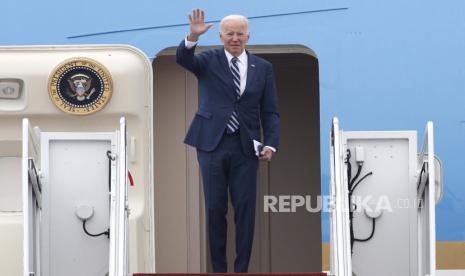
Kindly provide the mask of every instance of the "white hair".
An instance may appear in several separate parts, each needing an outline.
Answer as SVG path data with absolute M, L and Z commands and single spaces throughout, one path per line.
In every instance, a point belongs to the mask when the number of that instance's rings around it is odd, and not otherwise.
M 227 21 L 233 20 L 237 21 L 241 21 L 241 22 L 245 23 L 246 27 L 247 33 L 249 33 L 249 26 L 247 17 L 246 17 L 242 15 L 228 15 L 223 18 L 220 23 L 220 32 L 223 32 L 224 22 Z

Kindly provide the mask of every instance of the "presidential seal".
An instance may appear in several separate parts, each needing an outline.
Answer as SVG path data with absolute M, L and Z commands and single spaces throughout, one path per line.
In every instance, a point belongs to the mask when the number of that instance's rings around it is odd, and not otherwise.
M 51 100 L 58 108 L 64 112 L 76 115 L 86 115 L 91 114 L 100 110 L 107 104 L 111 97 L 112 93 L 112 79 L 107 69 L 101 64 L 94 60 L 87 58 L 73 58 L 63 62 L 53 70 L 49 78 L 48 85 L 49 95 Z

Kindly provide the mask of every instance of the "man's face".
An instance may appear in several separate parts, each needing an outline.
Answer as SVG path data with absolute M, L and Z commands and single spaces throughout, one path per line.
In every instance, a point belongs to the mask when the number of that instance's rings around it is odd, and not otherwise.
M 234 56 L 237 57 L 244 51 L 249 38 L 249 35 L 246 23 L 242 21 L 238 20 L 228 20 L 223 23 L 223 27 L 220 33 L 220 38 L 223 43 L 226 50 Z

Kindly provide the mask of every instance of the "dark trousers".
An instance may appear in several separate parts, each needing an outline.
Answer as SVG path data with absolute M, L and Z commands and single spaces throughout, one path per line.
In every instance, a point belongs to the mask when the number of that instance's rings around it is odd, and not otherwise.
M 236 256 L 234 267 L 234 272 L 247 272 L 252 247 L 254 230 L 256 197 L 256 184 L 258 161 L 257 157 L 247 156 L 243 153 L 239 134 L 225 134 L 217 148 L 213 151 L 209 152 L 198 150 L 197 155 L 202 174 L 204 190 L 207 226 L 211 258 L 214 272 L 227 272 L 226 244 L 227 236 L 227 222 L 226 217 L 228 206 L 228 190 L 234 210 L 236 249 Z

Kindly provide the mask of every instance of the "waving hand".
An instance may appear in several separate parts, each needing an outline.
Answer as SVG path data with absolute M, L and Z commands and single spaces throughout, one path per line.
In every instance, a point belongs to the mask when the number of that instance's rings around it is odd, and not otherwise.
M 208 31 L 208 29 L 212 27 L 214 25 L 211 23 L 205 24 L 204 19 L 204 11 L 200 9 L 194 9 L 190 15 L 189 13 L 190 29 L 190 33 L 188 37 L 188 40 L 193 42 L 197 41 L 199 37 L 203 34 Z

